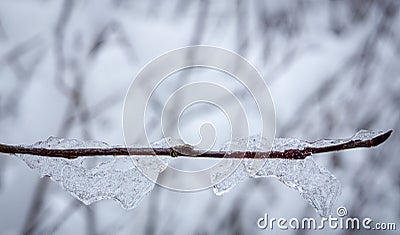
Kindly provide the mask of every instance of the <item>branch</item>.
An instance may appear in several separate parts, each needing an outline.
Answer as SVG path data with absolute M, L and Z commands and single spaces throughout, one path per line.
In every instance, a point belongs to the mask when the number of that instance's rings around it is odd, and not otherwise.
M 39 148 L 28 146 L 23 146 L 0 144 L 0 153 L 15 154 L 24 154 L 71 159 L 86 156 L 125 156 L 129 155 L 142 156 L 146 156 L 153 155 L 177 157 L 212 158 L 271 158 L 294 159 L 303 159 L 312 154 L 331 152 L 359 148 L 368 148 L 380 145 L 390 137 L 392 130 L 379 133 L 371 137 L 361 137 L 356 134 L 355 136 L 347 139 L 327 140 L 323 140 L 312 142 L 305 142 L 307 147 L 289 148 L 280 151 L 274 149 L 268 152 L 250 151 L 213 151 L 203 152 L 200 150 L 194 149 L 189 145 L 175 146 L 168 148 L 143 148 L 121 147 L 97 148 L 79 148 L 61 149 Z

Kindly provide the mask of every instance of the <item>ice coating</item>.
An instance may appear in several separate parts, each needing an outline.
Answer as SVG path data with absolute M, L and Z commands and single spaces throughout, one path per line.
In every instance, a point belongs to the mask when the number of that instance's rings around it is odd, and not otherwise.
M 86 204 L 103 199 L 109 198 L 120 202 L 123 207 L 128 209 L 134 208 L 141 199 L 152 190 L 159 174 L 166 169 L 170 157 L 158 157 L 153 156 L 145 157 L 116 157 L 86 158 L 82 157 L 72 160 L 60 158 L 25 155 L 19 155 L 29 167 L 38 171 L 41 176 L 48 176 L 77 198 Z M 311 156 L 304 159 L 272 159 L 265 155 L 265 159 L 224 159 L 211 171 L 211 180 L 215 194 L 220 195 L 227 192 L 233 187 L 248 177 L 275 177 L 288 186 L 297 190 L 315 209 L 320 215 L 325 217 L 329 215 L 340 192 L 340 184 L 336 177 L 323 167 L 315 163 Z M 351 141 L 357 141 L 370 140 L 384 132 L 362 130 L 352 137 L 347 139 L 321 140 L 311 142 L 290 138 L 277 138 L 272 141 L 258 136 L 235 140 L 225 144 L 221 150 L 226 151 L 227 155 L 232 154 L 237 154 L 237 151 L 259 151 L 261 155 L 269 151 L 281 151 L 297 149 L 327 147 L 341 144 Z M 80 148 L 107 148 L 114 147 L 103 142 L 93 141 L 84 141 L 51 137 L 47 140 L 38 142 L 27 147 L 38 148 L 53 148 L 57 149 Z M 166 138 L 150 145 L 154 147 L 167 148 L 176 147 L 182 145 L 183 141 L 170 138 Z M 100 162 L 90 167 L 90 162 L 99 161 L 94 159 L 101 159 Z
M 360 130 L 353 136 L 349 138 L 341 139 L 323 139 L 311 142 L 297 139 L 293 138 L 274 138 L 272 150 L 275 151 L 280 151 L 280 152 L 291 149 L 296 149 L 300 150 L 309 147 L 325 147 L 342 144 L 349 141 L 358 141 L 369 140 L 383 133 L 382 131 L 377 132 L 377 131 L 364 130 Z
M 104 199 L 112 199 L 118 201 L 124 209 L 129 209 L 134 208 L 140 200 L 154 188 L 155 180 L 160 172 L 162 172 L 167 166 L 165 157 L 161 160 L 153 156 L 149 157 L 132 158 L 128 156 L 122 157 L 102 157 L 103 160 L 92 168 L 85 166 L 85 162 L 92 159 L 82 157 L 72 160 L 60 158 L 52 158 L 40 156 L 20 155 L 20 157 L 29 167 L 38 171 L 41 176 L 48 176 L 54 181 L 61 185 L 63 188 L 85 204 L 90 204 L 96 201 Z M 81 141 L 73 139 L 64 139 L 55 137 L 51 137 L 44 141 L 37 142 L 29 147 L 46 148 L 85 148 L 102 147 L 106 148 L 111 146 L 105 143 L 94 141 Z M 135 164 L 140 165 L 138 169 Z M 142 170 L 146 175 L 142 174 Z
M 235 140 L 226 142 L 220 150 L 226 152 L 226 158 L 217 164 L 216 170 L 211 171 L 212 183 L 214 184 L 226 178 L 229 173 L 233 172 L 234 169 L 242 167 L 239 165 L 243 163 L 247 171 L 246 175 L 252 175 L 256 174 L 258 170 L 263 164 L 265 160 L 257 161 L 252 160 L 254 159 L 245 159 L 240 160 L 238 159 L 234 160 L 229 158 L 229 154 L 235 154 L 236 156 L 238 151 L 250 151 L 267 152 L 271 150 L 272 145 L 272 141 L 266 138 L 259 135 L 253 135 L 246 138 L 239 138 Z M 236 178 L 245 178 L 242 173 L 237 172 Z M 221 195 L 223 193 L 219 191 L 214 186 L 214 191 L 217 195 Z M 217 170 L 224 168 L 229 171 L 223 170 Z M 226 172 L 226 175 L 221 173 Z M 229 192 L 229 189 L 225 190 Z
M 255 151 L 266 152 L 270 150 L 272 146 L 272 141 L 267 138 L 263 137 L 259 135 L 253 135 L 246 138 L 239 138 L 232 141 L 229 141 L 223 144 L 222 148 L 219 150 L 224 151 L 232 152 L 247 150 L 251 151 Z
M 65 148 L 63 149 L 72 148 L 105 148 L 110 147 L 108 144 L 104 142 L 91 140 L 83 141 L 75 139 L 67 139 L 56 137 L 50 136 L 47 140 L 43 141 L 39 141 L 31 145 L 28 145 L 28 147 L 39 148 Z
M 230 172 L 228 170 L 211 173 L 211 180 L 214 185 L 213 190 L 216 195 L 221 195 L 225 193 L 248 177 L 258 178 L 259 177 L 275 177 L 277 178 L 286 185 L 298 191 L 314 208 L 319 215 L 323 217 L 327 217 L 332 213 L 332 209 L 335 202 L 341 191 L 340 183 L 338 179 L 325 168 L 315 163 L 311 157 L 300 160 L 280 159 L 268 159 L 264 162 L 264 166 L 254 175 L 249 172 L 244 161 L 239 164 L 234 171 Z
M 77 198 L 86 204 L 89 204 L 102 199 L 114 199 L 121 203 L 122 207 L 129 209 L 134 208 L 140 200 L 152 190 L 154 186 L 154 182 L 150 180 L 139 171 L 135 166 L 125 169 L 115 169 L 116 160 L 109 160 L 111 161 L 101 163 L 92 169 L 87 169 L 81 166 L 69 165 L 64 166 L 62 174 L 63 178 L 62 183 L 63 188 L 72 194 Z
M 296 190 L 311 204 L 320 216 L 325 217 L 330 216 L 334 204 L 341 191 L 340 183 L 338 179 L 325 168 L 315 163 L 311 156 L 301 160 L 283 159 L 275 159 L 267 158 L 263 159 L 223 160 L 211 174 L 211 181 L 213 184 L 213 190 L 216 195 L 221 195 L 227 192 L 233 187 L 248 177 L 256 178 L 261 177 L 276 177 L 287 186 Z M 271 148 L 276 151 L 283 151 L 287 149 L 301 149 L 305 147 L 315 146 L 319 147 L 342 143 L 350 139 L 333 141 L 329 140 L 322 140 L 315 142 L 308 142 L 290 138 L 290 139 L 280 138 L 273 143 L 278 145 Z M 255 138 L 250 137 L 250 141 L 246 138 L 232 141 L 224 145 L 222 150 L 226 150 L 228 146 L 235 151 L 243 151 L 266 150 L 270 146 L 268 140 L 264 145 L 265 139 L 260 139 L 260 143 L 256 146 L 247 144 Z M 368 139 L 379 134 L 375 132 L 361 131 L 351 138 L 353 140 L 359 140 Z
M 224 159 L 214 167 L 211 173 L 211 181 L 213 185 L 213 190 L 215 194 L 219 196 L 227 192 L 239 183 L 243 181 L 247 176 L 248 178 L 248 173 L 245 168 L 244 164 L 242 164 L 241 160 L 233 159 Z
M 305 198 L 314 208 L 320 216 L 325 217 L 329 216 L 332 212 L 332 209 L 335 202 L 341 191 L 341 186 L 339 180 L 325 168 L 315 163 L 311 156 L 301 160 L 275 159 L 268 159 L 262 168 L 254 177 L 266 177 L 275 176 L 286 185 L 297 190 L 303 198 Z
M 156 148 L 161 148 L 168 147 L 166 148 L 182 145 L 186 144 L 185 143 L 183 140 L 174 138 L 172 137 L 166 137 L 162 139 L 151 143 L 151 147 Z

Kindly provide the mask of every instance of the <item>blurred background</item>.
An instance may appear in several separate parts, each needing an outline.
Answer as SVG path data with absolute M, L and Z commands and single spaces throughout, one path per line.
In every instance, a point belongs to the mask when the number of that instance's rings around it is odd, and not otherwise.
M 378 222 L 398 222 L 400 217 L 400 135 L 400 31 L 399 0 L 297 1 L 240 1 L 176 0 L 167 2 L 158 0 L 140 1 L 119 0 L 95 1 L 1 0 L 0 5 L 0 142 L 12 144 L 28 144 L 54 136 L 105 141 L 111 144 L 123 144 L 122 109 L 126 92 L 134 77 L 146 63 L 163 53 L 182 46 L 205 44 L 229 49 L 245 57 L 260 71 L 269 87 L 275 104 L 276 114 L 276 134 L 280 137 L 294 137 L 308 140 L 349 137 L 360 129 L 384 130 L 393 129 L 395 134 L 384 144 L 378 148 L 317 155 L 314 159 L 331 171 L 342 183 L 342 194 L 334 207 L 345 206 L 352 217 L 369 217 Z M 295 192 L 274 179 L 255 179 L 246 181 L 219 198 L 209 190 L 193 193 L 180 193 L 157 187 L 134 210 L 124 210 L 115 202 L 108 200 L 85 206 L 47 178 L 40 179 L 39 175 L 15 157 L 0 156 L 0 234 L 259 234 L 272 233 L 258 229 L 255 222 L 266 213 L 274 217 L 319 217 L 312 207 Z M 316 234 L 320 231 L 274 229 L 273 234 Z M 368 231 L 326 230 L 327 234 L 368 234 Z M 150 107 L 158 109 L 156 97 Z M 381 234 L 395 234 L 388 230 Z M 189 117 L 184 123 L 191 125 Z

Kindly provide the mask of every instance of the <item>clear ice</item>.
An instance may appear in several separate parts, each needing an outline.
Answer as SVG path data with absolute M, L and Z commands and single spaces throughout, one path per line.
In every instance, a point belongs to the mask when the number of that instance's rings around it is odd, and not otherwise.
M 126 209 L 134 208 L 140 200 L 154 188 L 158 175 L 166 169 L 171 157 L 132 157 L 128 156 L 122 157 L 104 157 L 98 158 L 82 157 L 72 160 L 60 158 L 26 155 L 18 156 L 31 168 L 37 170 L 41 176 L 48 176 L 86 205 L 102 199 L 112 199 L 117 201 Z M 210 175 L 214 193 L 221 196 L 246 178 L 275 177 L 289 187 L 298 191 L 315 209 L 323 217 L 330 216 L 334 204 L 341 191 L 339 180 L 326 169 L 314 162 L 311 156 L 301 160 L 281 159 L 271 159 L 267 157 L 263 159 L 234 159 L 224 158 L 214 167 Z M 272 141 L 256 136 L 232 141 L 224 145 L 221 150 L 226 151 L 228 155 L 237 151 L 253 151 L 266 152 L 270 150 L 277 151 L 284 151 L 290 149 L 302 149 L 306 147 L 323 147 L 340 144 L 352 140 L 368 140 L 382 133 L 362 130 L 352 137 L 347 139 L 323 140 L 309 142 L 291 138 L 276 138 Z M 74 148 L 111 148 L 108 144 L 96 141 L 83 141 L 50 137 L 45 141 L 41 141 L 26 147 L 63 149 Z M 166 138 L 151 145 L 154 147 L 172 147 L 182 145 L 182 141 L 170 138 Z
M 48 176 L 76 198 L 86 204 L 90 204 L 96 201 L 104 199 L 112 199 L 118 201 L 124 209 L 129 209 L 134 208 L 140 200 L 154 188 L 155 181 L 151 179 L 156 179 L 159 173 L 165 169 L 167 160 L 160 161 L 157 157 L 148 157 L 132 158 L 128 156 L 122 157 L 103 157 L 100 159 L 106 159 L 97 164 L 95 162 L 94 167 L 90 167 L 90 163 L 94 158 L 88 158 L 82 157 L 72 160 L 60 158 L 26 155 L 20 155 L 20 157 L 29 167 L 38 171 L 42 177 Z M 94 141 L 81 141 L 73 139 L 65 139 L 54 137 L 50 137 L 45 141 L 41 141 L 29 146 L 35 148 L 55 148 L 59 149 L 76 148 L 93 148 L 95 147 L 108 148 L 111 147 L 106 143 Z M 139 169 L 146 172 L 142 173 Z
M 211 175 L 211 181 L 213 185 L 213 190 L 216 195 L 221 195 L 227 192 L 233 187 L 248 177 L 254 178 L 265 177 L 275 177 L 289 187 L 298 191 L 302 197 L 306 199 L 314 208 L 319 215 L 323 217 L 329 216 L 332 212 L 333 206 L 341 192 L 341 186 L 339 180 L 325 168 L 315 163 L 311 156 L 301 160 L 281 159 L 268 159 L 266 155 L 266 159 L 244 159 L 240 160 L 234 159 L 224 159 L 217 165 Z M 353 140 L 368 140 L 383 133 L 365 130 L 361 130 L 352 137 L 345 139 L 321 140 L 312 142 L 304 141 L 292 138 L 275 138 L 273 142 L 264 138 L 257 136 L 252 136 L 248 138 L 239 139 L 226 143 L 221 150 L 233 153 L 236 151 L 263 151 L 268 152 L 269 150 L 281 152 L 290 149 L 303 149 L 307 147 L 324 147 L 341 144 Z

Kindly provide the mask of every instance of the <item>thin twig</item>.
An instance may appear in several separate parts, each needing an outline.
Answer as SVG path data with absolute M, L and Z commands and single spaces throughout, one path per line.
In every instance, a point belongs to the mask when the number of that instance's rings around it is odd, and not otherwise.
M 25 154 L 72 159 L 84 156 L 125 156 L 130 155 L 141 156 L 158 155 L 160 156 L 165 155 L 175 157 L 181 156 L 182 157 L 220 158 L 273 158 L 296 159 L 303 159 L 312 154 L 346 150 L 346 149 L 363 148 L 367 148 L 376 146 L 388 139 L 392 132 L 392 129 L 384 133 L 379 134 L 374 137 L 369 139 L 359 140 L 350 139 L 339 144 L 319 147 L 307 147 L 300 149 L 289 149 L 282 151 L 271 151 L 267 152 L 251 151 L 237 151 L 233 152 L 221 151 L 212 151 L 204 152 L 189 147 L 180 152 L 176 146 L 169 148 L 143 148 L 121 147 L 99 148 L 83 148 L 61 149 L 36 148 L 34 147 L 20 146 L 0 144 L 0 152 L 11 154 Z

